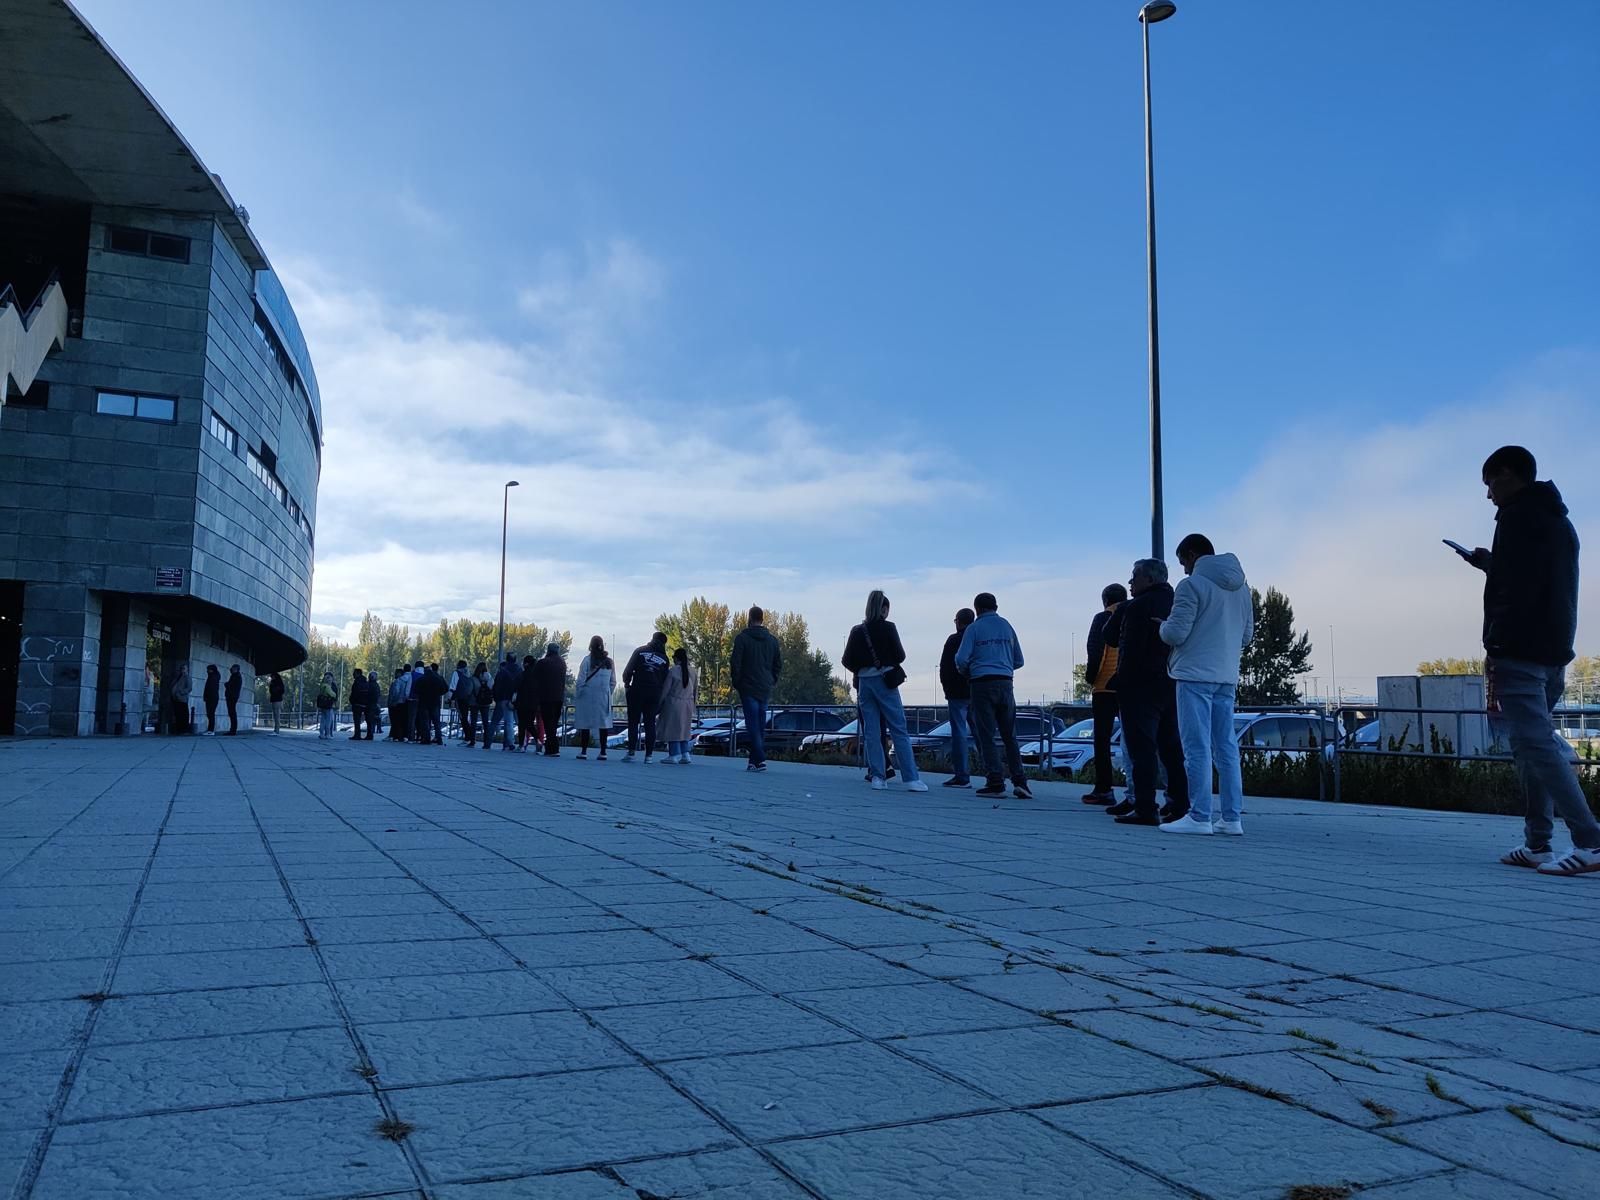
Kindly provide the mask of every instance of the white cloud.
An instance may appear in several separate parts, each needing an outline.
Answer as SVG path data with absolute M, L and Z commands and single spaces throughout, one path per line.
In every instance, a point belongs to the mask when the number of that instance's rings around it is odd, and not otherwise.
M 394 305 L 307 268 L 289 274 L 297 308 L 315 352 L 324 396 L 327 444 L 320 494 L 314 611 L 319 628 L 349 638 L 363 610 L 423 626 L 447 616 L 492 619 L 497 609 L 500 483 L 513 477 L 507 616 L 634 644 L 655 618 L 695 595 L 804 613 L 817 645 L 835 657 L 870 588 L 886 588 L 911 656 L 908 700 L 933 700 L 936 659 L 955 609 L 991 589 L 1019 630 L 1029 662 L 1017 681 L 1022 696 L 1061 695 L 1104 583 L 1123 579 L 1143 547 L 1095 541 L 1097 499 L 1086 498 L 1068 541 L 1043 540 L 1037 530 L 998 528 L 988 564 L 949 563 L 937 539 L 896 537 L 895 516 L 913 506 L 959 511 L 959 473 L 923 447 L 869 452 L 778 398 L 670 410 L 608 388 L 593 349 L 623 346 L 666 286 L 663 274 L 632 244 L 616 239 L 586 253 L 582 269 L 554 263 L 520 298 L 537 331 L 525 343 L 491 335 L 456 314 Z M 1593 355 L 1552 356 L 1478 397 L 1398 413 L 1365 429 L 1329 421 L 1289 431 L 1253 465 L 1217 464 L 1238 482 L 1199 504 L 1168 496 L 1171 541 L 1197 528 L 1240 556 L 1253 583 L 1287 591 L 1316 648 L 1314 673 L 1329 687 L 1328 625 L 1336 627 L 1339 679 L 1348 691 L 1370 692 L 1376 674 L 1409 672 L 1421 659 L 1476 651 L 1481 579 L 1439 543 L 1441 537 L 1487 545 L 1494 525 L 1476 475 L 1485 454 L 1504 441 L 1527 443 L 1567 494 L 1581 538 L 1600 543 L 1600 483 L 1591 442 L 1600 406 Z M 1581 598 L 1580 649 L 1600 650 L 1600 590 L 1588 582 Z M 876 553 L 886 568 L 873 574 L 852 565 Z

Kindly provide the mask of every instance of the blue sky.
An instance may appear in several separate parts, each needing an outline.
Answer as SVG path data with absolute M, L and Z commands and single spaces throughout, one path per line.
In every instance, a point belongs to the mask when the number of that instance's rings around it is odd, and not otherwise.
M 1140 34 L 1133 3 L 875 5 L 254 3 L 82 0 L 81 8 L 249 211 L 305 322 L 328 410 L 314 620 L 344 630 L 367 607 L 407 621 L 492 612 L 500 480 L 516 475 L 511 609 L 521 616 L 637 641 L 654 613 L 698 592 L 805 612 L 821 645 L 835 654 L 868 586 L 885 583 L 930 669 L 951 610 L 992 586 L 1036 653 L 1024 690 L 1058 692 L 1100 589 L 1147 548 Z M 1295 6 L 1194 1 L 1154 31 L 1169 541 L 1196 526 L 1239 553 L 1254 582 L 1285 587 L 1323 655 L 1334 623 L 1347 685 L 1475 646 L 1477 589 L 1436 538 L 1490 539 L 1475 466 L 1498 441 L 1526 440 L 1572 498 L 1580 530 L 1595 542 L 1600 158 L 1584 147 L 1600 113 L 1600 6 L 1394 5 Z M 378 476 L 403 459 L 448 479 L 390 499 Z M 1600 632 L 1600 599 L 1586 586 L 1585 623 Z

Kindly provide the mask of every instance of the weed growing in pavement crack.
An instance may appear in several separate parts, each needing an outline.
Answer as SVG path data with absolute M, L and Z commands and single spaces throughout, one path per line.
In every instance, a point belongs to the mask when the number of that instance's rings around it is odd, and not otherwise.
M 787 869 L 792 873 L 798 873 L 798 871 L 795 863 L 791 860 L 787 865 Z
M 1089 953 L 1096 956 L 1103 957 L 1120 958 L 1122 955 L 1118 952 L 1108 951 L 1093 947 L 1086 947 Z
M 1197 953 L 1235 957 L 1243 956 L 1241 952 L 1236 948 L 1229 946 L 1213 945 L 1190 951 L 1192 953 Z
M 1288 1036 L 1316 1044 L 1329 1049 L 1340 1049 L 1339 1044 L 1332 1040 L 1312 1034 L 1301 1028 L 1296 1027 L 1287 1031 Z
M 1211 1072 L 1218 1081 L 1228 1086 L 1283 1103 L 1292 1103 L 1291 1098 L 1283 1093 L 1222 1072 Z
M 1388 1123 L 1393 1121 L 1397 1114 L 1396 1110 L 1369 1098 L 1363 1098 L 1360 1102 L 1364 1108 L 1375 1115 L 1381 1122 Z
M 369 1064 L 359 1064 L 352 1068 L 353 1072 L 365 1079 L 371 1080 L 377 1077 L 379 1073 L 377 1069 Z
M 416 1127 L 410 1123 L 397 1118 L 386 1118 L 375 1125 L 375 1131 L 383 1138 L 398 1143 L 404 1141 L 409 1135 L 415 1131 Z
M 1437 1098 L 1444 1101 L 1462 1105 L 1466 1104 L 1459 1097 L 1447 1091 L 1443 1086 L 1437 1076 L 1430 1072 L 1425 1075 L 1425 1084 L 1430 1092 Z
M 81 994 L 76 998 L 94 1004 L 99 1004 L 104 1002 L 110 998 L 110 994 L 103 992 L 95 992 L 89 993 Z
M 1282 1200 L 1347 1200 L 1354 1195 L 1352 1188 L 1345 1185 L 1314 1185 L 1303 1184 L 1290 1186 L 1285 1192 Z
M 1539 1128 L 1530 1110 L 1523 1106 L 1517 1105 L 1506 1105 L 1506 1111 L 1527 1125 Z

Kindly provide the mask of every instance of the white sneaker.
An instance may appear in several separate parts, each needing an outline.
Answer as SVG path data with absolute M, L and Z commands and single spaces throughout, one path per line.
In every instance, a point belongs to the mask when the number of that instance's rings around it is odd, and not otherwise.
M 873 790 L 886 790 L 888 784 L 885 780 L 877 778 L 870 779 L 870 788 Z
M 628 752 L 623 757 L 622 762 L 631 762 L 635 761 L 635 754 L 632 752 Z
M 906 789 L 911 792 L 922 792 L 924 793 L 929 791 L 928 785 L 919 779 L 910 781 L 906 784 Z
M 650 754 L 645 754 L 643 761 L 643 765 L 651 765 L 653 760 Z
M 691 765 L 691 759 L 689 755 L 683 755 L 678 758 L 678 763 L 681 765 Z
M 1554 861 L 1555 856 L 1552 849 L 1534 850 L 1523 845 L 1519 845 L 1502 856 L 1499 860 L 1502 864 L 1536 869 Z
M 1212 823 L 1213 833 L 1224 835 L 1242 836 L 1244 832 L 1242 820 L 1228 821 L 1218 817 Z
M 1540 864 L 1537 869 L 1541 874 L 1554 875 L 1575 875 L 1585 873 L 1600 872 L 1600 849 L 1588 850 L 1574 847 L 1568 854 L 1554 861 Z
M 1212 835 L 1213 829 L 1210 822 L 1195 819 L 1190 816 L 1186 815 L 1175 820 L 1161 824 L 1159 828 L 1161 832 L 1180 834 Z

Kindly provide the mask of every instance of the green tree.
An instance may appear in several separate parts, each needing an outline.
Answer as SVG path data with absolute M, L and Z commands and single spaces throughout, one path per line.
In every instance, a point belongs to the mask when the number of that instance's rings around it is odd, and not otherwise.
M 1242 706 L 1297 704 L 1301 698 L 1294 680 L 1308 670 L 1312 649 L 1308 633 L 1295 634 L 1293 609 L 1288 597 L 1270 586 L 1264 596 L 1253 587 L 1251 593 L 1254 618 L 1254 638 L 1242 655 L 1238 703 Z
M 808 624 L 799 613 L 782 613 L 772 616 L 768 627 L 780 643 L 784 666 L 772 698 L 775 704 L 829 704 L 848 702 L 848 688 L 834 677 L 832 661 L 824 651 L 810 647 Z M 841 691 L 846 693 L 841 701 Z
M 691 661 L 699 675 L 699 703 L 722 704 L 730 702 L 729 659 L 734 628 L 729 605 L 713 602 L 704 597 L 697 597 L 683 605 L 678 614 L 663 614 L 656 619 L 655 628 L 667 634 L 669 648 L 675 650 L 679 645 L 687 648 Z
M 1085 702 L 1092 698 L 1093 691 L 1092 684 L 1087 675 L 1087 663 L 1080 663 L 1074 666 L 1071 698 L 1076 702 Z
M 1484 671 L 1484 661 L 1481 657 L 1475 658 L 1462 658 L 1446 657 L 1422 662 L 1417 665 L 1417 674 L 1427 676 L 1439 676 L 1482 675 Z

